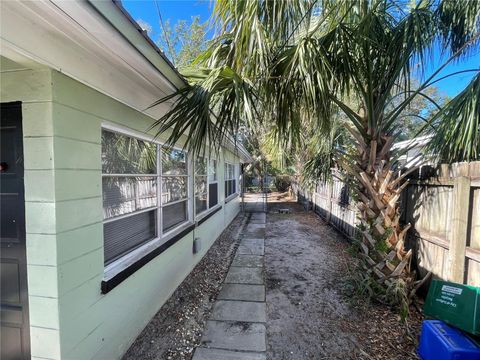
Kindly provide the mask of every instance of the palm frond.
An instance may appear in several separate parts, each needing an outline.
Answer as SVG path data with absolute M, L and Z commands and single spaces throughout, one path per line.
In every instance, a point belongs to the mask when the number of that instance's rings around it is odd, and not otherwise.
M 443 107 L 441 111 L 437 113 L 432 122 L 438 121 L 438 124 L 431 133 L 433 136 L 432 140 L 428 148 L 431 153 L 442 161 L 448 162 L 480 160 L 480 72 L 469 85 L 458 95 Z
M 344 129 L 342 126 L 342 122 L 336 121 L 331 128 L 328 136 L 315 136 L 310 139 L 307 148 L 310 153 L 303 166 L 301 176 L 302 185 L 311 189 L 316 185 L 318 181 L 326 181 L 331 180 L 332 170 L 335 166 L 335 161 L 338 154 L 338 150 L 345 145 Z
M 443 39 L 444 44 L 450 49 L 451 53 L 455 53 L 471 41 L 480 31 L 480 2 L 475 0 L 471 1 L 443 0 L 438 7 L 436 13 L 438 20 L 439 30 Z M 463 53 L 466 54 L 471 47 L 467 47 Z M 475 42 L 478 42 L 478 38 Z
M 251 126 L 256 118 L 255 97 L 254 89 L 251 83 L 227 66 L 212 69 L 200 69 L 196 71 L 191 70 L 187 75 L 190 84 L 168 98 L 175 100 L 171 110 L 153 124 L 152 128 L 156 128 L 158 134 L 168 134 L 167 144 L 171 146 L 178 142 L 185 135 L 185 147 L 195 153 L 203 153 L 208 147 L 215 150 L 228 138 L 235 139 L 240 125 L 246 123 Z M 158 102 L 166 101 L 163 99 Z

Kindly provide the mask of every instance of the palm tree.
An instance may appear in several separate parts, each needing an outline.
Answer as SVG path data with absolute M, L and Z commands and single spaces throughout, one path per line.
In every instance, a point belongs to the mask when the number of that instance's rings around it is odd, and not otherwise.
M 273 127 L 280 148 L 295 148 L 305 140 L 301 132 L 308 128 L 318 150 L 310 164 L 310 168 L 333 161 L 346 175 L 357 200 L 361 223 L 360 232 L 361 275 L 366 279 L 374 279 L 380 294 L 384 299 L 391 299 L 390 290 L 410 286 L 413 277 L 409 270 L 411 250 L 405 250 L 404 239 L 410 225 L 401 226 L 398 202 L 401 193 L 407 184 L 408 171 L 402 173 L 397 160 L 400 155 L 391 149 L 399 133 L 398 127 L 414 99 L 424 97 L 438 109 L 433 121 L 427 121 L 426 130 L 434 128 L 451 140 L 449 144 L 436 141 L 435 150 L 441 154 L 447 146 L 449 152 L 455 152 L 455 159 L 472 160 L 479 156 L 479 76 L 457 97 L 441 108 L 424 90 L 434 84 L 445 65 L 469 55 L 479 43 L 480 29 L 480 3 L 456 0 L 404 2 L 392 0 L 287 1 L 247 0 L 221 0 L 216 2 L 214 12 L 219 34 L 211 47 L 194 64 L 197 68 L 184 72 L 190 84 L 173 96 L 176 105 L 156 123 L 159 133 L 172 128 L 171 143 L 176 142 L 185 131 L 188 137 L 187 146 L 194 151 L 200 151 L 205 143 L 220 144 L 225 136 L 234 136 L 240 125 L 254 129 L 260 124 Z M 442 44 L 448 57 L 446 63 L 417 86 L 412 86 L 411 75 L 426 69 L 430 52 L 437 43 Z M 348 143 L 335 141 L 335 127 L 347 132 Z M 328 146 L 319 146 L 323 138 Z M 341 125 L 333 125 L 341 118 Z

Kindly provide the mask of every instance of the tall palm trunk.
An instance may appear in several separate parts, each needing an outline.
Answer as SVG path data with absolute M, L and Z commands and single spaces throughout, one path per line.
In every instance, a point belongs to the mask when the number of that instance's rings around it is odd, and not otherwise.
M 403 279 L 407 285 L 413 280 L 410 273 L 410 262 L 412 251 L 405 251 L 405 236 L 411 224 L 402 228 L 400 222 L 399 200 L 402 190 L 409 184 L 405 179 L 406 174 L 401 175 L 392 168 L 394 164 L 391 152 L 394 140 L 393 136 L 385 134 L 373 136 L 371 140 L 364 139 L 355 129 L 349 128 L 349 132 L 353 135 L 356 149 L 353 156 L 353 161 L 342 161 L 342 166 L 352 178 L 358 194 L 358 200 L 357 204 L 361 223 L 359 227 L 361 234 L 361 253 L 368 275 L 376 279 L 376 282 L 386 289 L 391 285 L 393 279 Z

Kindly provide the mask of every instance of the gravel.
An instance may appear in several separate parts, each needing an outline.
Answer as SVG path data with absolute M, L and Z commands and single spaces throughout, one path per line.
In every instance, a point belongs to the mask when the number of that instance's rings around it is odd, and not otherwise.
M 153 359 L 186 360 L 192 358 L 195 347 L 199 345 L 205 324 L 209 317 L 213 306 L 238 245 L 238 234 L 243 226 L 245 218 L 241 213 L 221 235 L 212 246 L 204 257 L 176 290 L 170 298 L 157 313 L 138 337 L 124 356 L 124 360 Z

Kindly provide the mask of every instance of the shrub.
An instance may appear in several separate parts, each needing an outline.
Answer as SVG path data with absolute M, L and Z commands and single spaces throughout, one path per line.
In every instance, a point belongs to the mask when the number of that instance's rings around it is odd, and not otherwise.
M 288 190 L 291 184 L 291 180 L 290 176 L 286 175 L 277 175 L 275 178 L 274 183 L 277 190 L 281 192 L 284 192 Z

